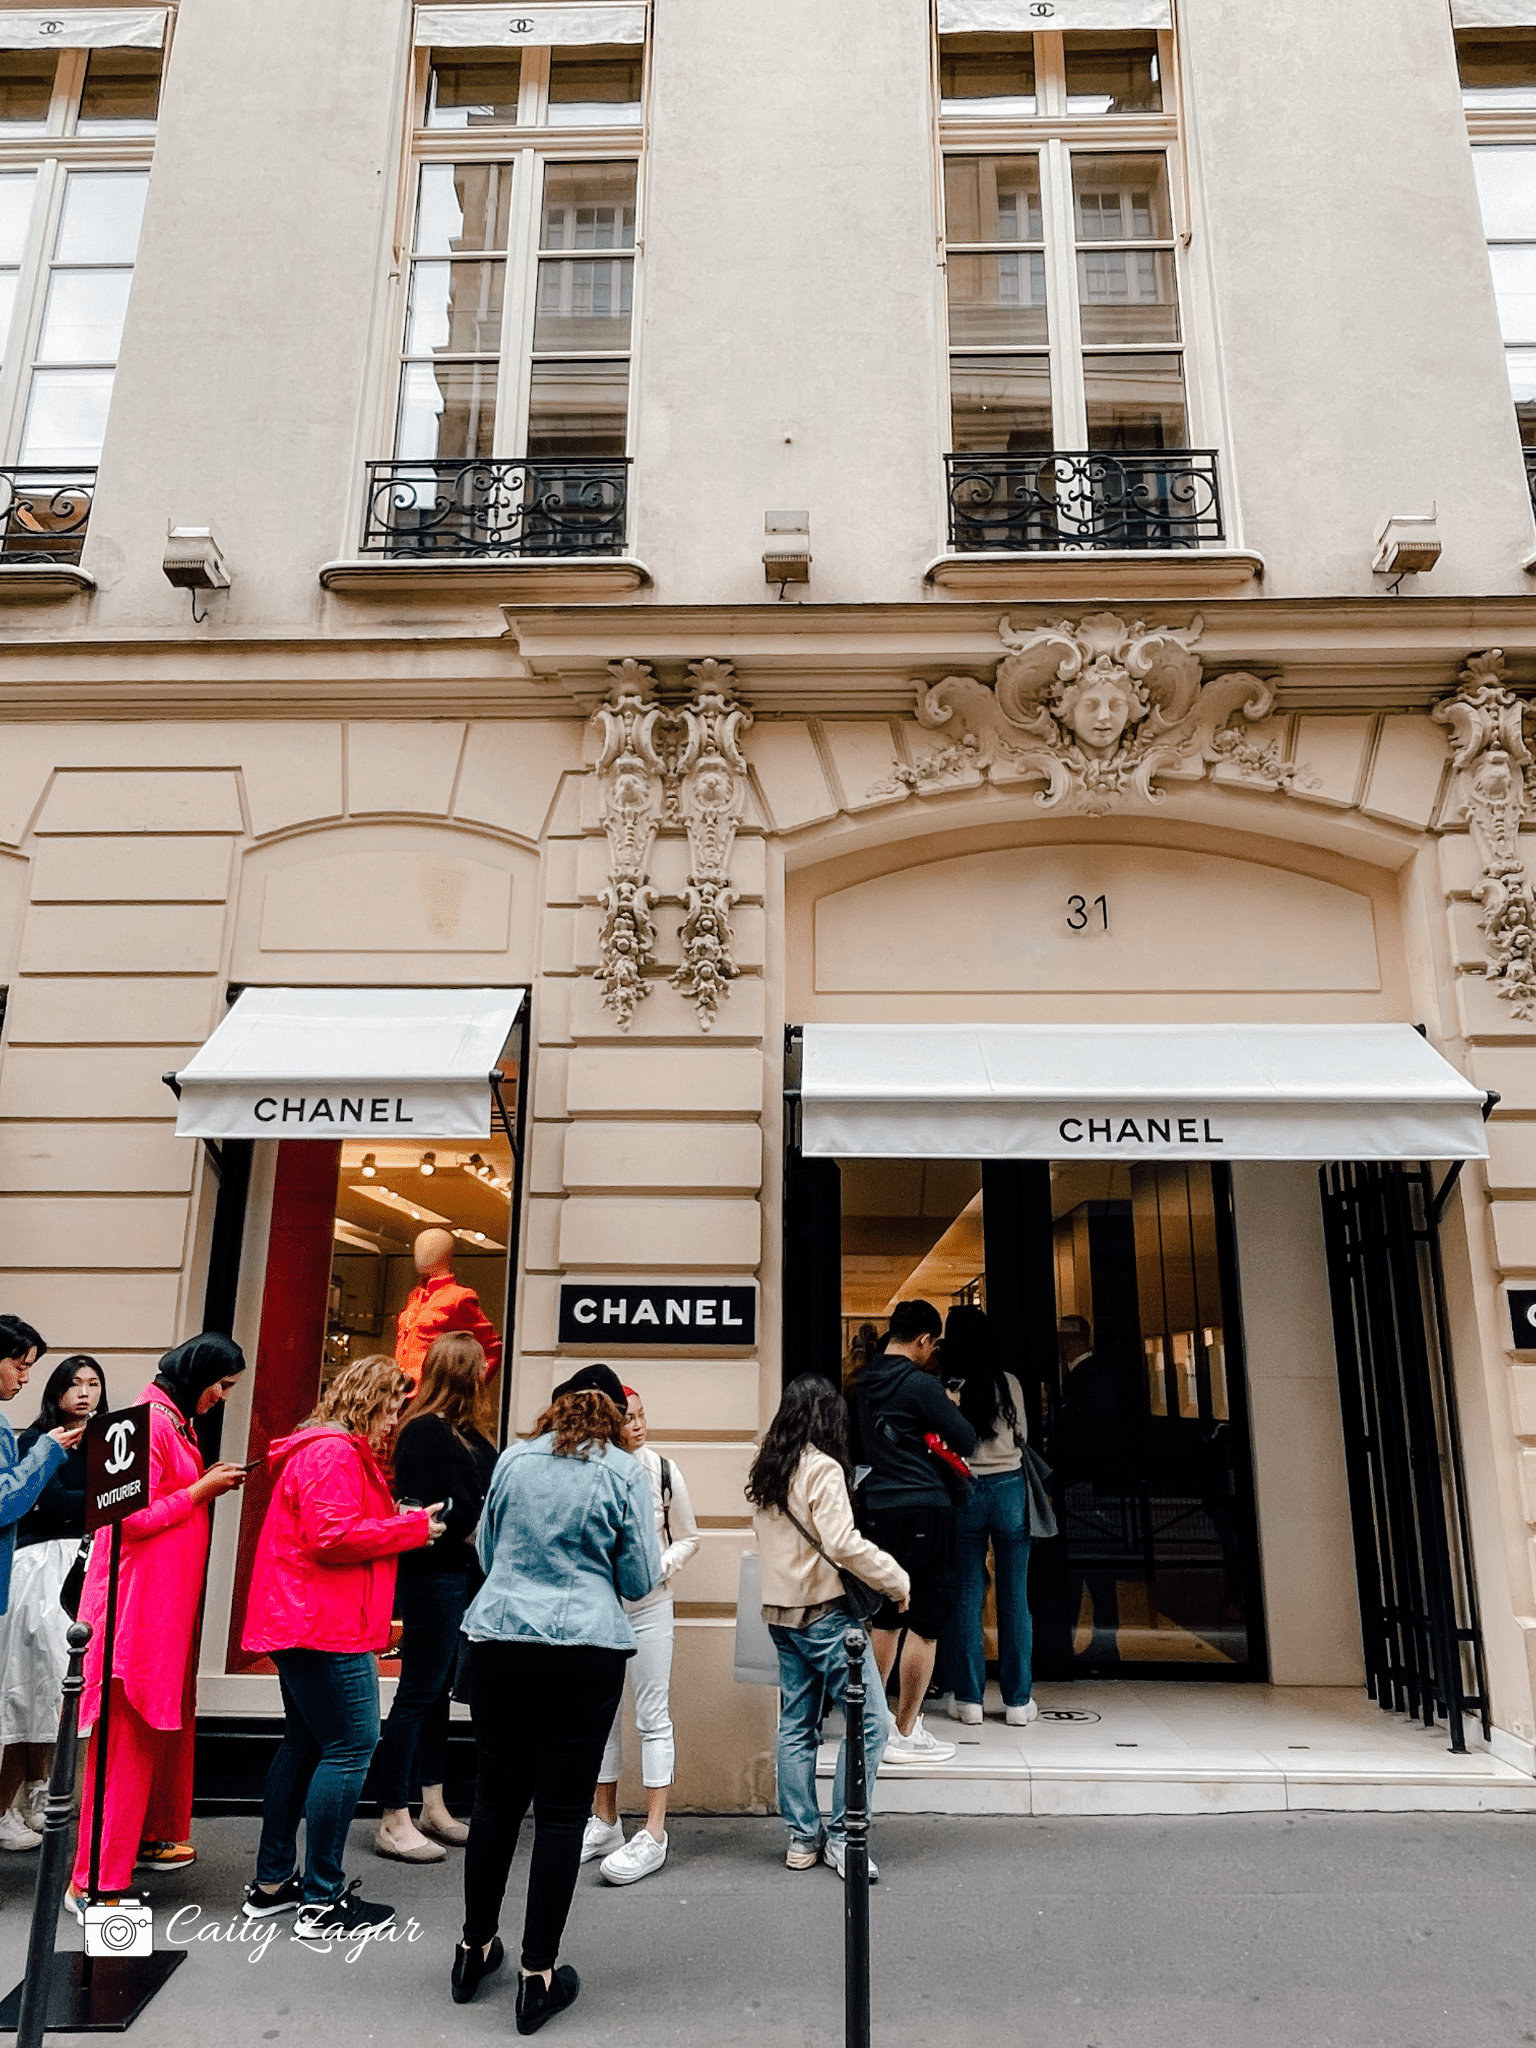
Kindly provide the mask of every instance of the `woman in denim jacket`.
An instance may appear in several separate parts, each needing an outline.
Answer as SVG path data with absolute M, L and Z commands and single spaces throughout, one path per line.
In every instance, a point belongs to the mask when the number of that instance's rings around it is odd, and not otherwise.
M 497 1462 L 476 1543 L 486 1580 L 465 1616 L 468 1690 L 479 1755 L 476 1792 L 465 1859 L 465 1924 L 451 1974 L 453 1997 L 464 2003 L 504 1958 L 497 1925 L 519 1829 L 531 1803 L 535 1822 L 517 1999 L 517 2031 L 529 2035 L 575 1999 L 580 1981 L 569 1965 L 556 1967 L 605 1741 L 637 1640 L 620 1600 L 641 1600 L 661 1579 L 652 1490 L 643 1465 L 620 1447 L 625 1408 L 623 1385 L 605 1366 L 590 1366 L 556 1389 L 530 1440 L 509 1446 Z

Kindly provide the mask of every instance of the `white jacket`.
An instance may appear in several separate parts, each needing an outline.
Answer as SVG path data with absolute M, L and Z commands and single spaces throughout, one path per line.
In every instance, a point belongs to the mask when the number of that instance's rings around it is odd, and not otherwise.
M 635 1454 L 650 1479 L 655 1510 L 657 1542 L 661 1553 L 661 1580 L 657 1587 L 641 1601 L 624 1603 L 626 1610 L 632 1613 L 671 1598 L 671 1580 L 699 1550 L 699 1532 L 685 1480 L 675 1460 L 667 1459 L 671 1483 L 671 1500 L 664 1505 L 662 1497 L 662 1456 L 647 1444 Z M 667 1541 L 666 1524 L 670 1522 L 672 1541 Z

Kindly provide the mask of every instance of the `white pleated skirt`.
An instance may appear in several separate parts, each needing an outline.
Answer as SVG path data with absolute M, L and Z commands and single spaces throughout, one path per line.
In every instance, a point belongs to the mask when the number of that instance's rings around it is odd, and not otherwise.
M 79 1538 L 68 1535 L 18 1549 L 13 1562 L 8 1612 L 0 1620 L 0 1747 L 18 1743 L 51 1744 L 56 1740 L 68 1654 L 66 1634 L 71 1622 L 59 1603 L 60 1592 L 79 1548 Z

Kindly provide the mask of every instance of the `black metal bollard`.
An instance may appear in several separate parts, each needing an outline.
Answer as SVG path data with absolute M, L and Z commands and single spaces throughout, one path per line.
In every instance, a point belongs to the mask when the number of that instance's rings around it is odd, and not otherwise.
M 58 1735 L 50 1781 L 26 1965 L 17 2023 L 16 2048 L 41 2048 L 48 2015 L 58 1917 L 69 1872 L 74 1840 L 74 1798 L 79 1704 L 84 1689 L 83 1659 L 92 1634 L 91 1626 L 77 1621 L 67 1631 L 69 1652 Z
M 870 2048 L 869 1845 L 869 1796 L 865 1730 L 866 1693 L 865 1670 L 866 1635 L 862 1627 L 848 1630 L 844 1641 L 848 1670 L 845 1702 L 846 1740 L 845 1949 L 845 2048 Z

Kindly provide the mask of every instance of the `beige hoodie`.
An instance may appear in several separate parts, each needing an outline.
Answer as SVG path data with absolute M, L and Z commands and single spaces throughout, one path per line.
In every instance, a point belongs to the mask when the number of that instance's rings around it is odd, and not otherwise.
M 793 1515 L 816 1536 L 833 1563 L 825 1561 L 779 1509 L 757 1509 L 752 1518 L 760 1553 L 763 1611 L 824 1608 L 842 1597 L 842 1585 L 834 1565 L 850 1571 L 900 1603 L 911 1593 L 909 1576 L 894 1558 L 865 1539 L 855 1527 L 844 1474 L 834 1459 L 808 1446 L 802 1453 L 789 1488 L 788 1503 Z

